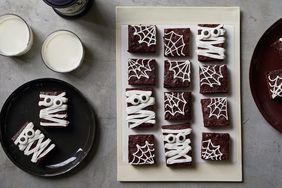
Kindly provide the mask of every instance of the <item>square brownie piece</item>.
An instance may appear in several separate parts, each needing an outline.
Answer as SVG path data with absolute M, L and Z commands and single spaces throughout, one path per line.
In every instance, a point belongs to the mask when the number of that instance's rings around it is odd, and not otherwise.
M 128 140 L 128 158 L 129 164 L 134 165 L 153 165 L 155 162 L 155 146 L 154 135 L 129 135 Z
M 282 69 L 278 69 L 278 70 L 271 71 L 267 73 L 266 74 L 267 84 L 269 92 L 270 98 L 274 100 L 281 100 L 282 98 Z
M 211 98 L 201 99 L 202 112 L 203 116 L 204 124 L 205 127 L 222 127 L 227 126 L 229 125 L 228 114 L 228 110 L 227 101 L 226 97 L 215 97 Z
M 165 116 L 165 120 L 191 120 L 192 116 L 192 99 L 191 92 L 165 92 L 164 95 L 164 104 Z
M 135 53 L 152 53 L 156 52 L 156 40 L 157 42 L 156 26 L 154 25 L 128 25 L 128 52 Z
M 204 94 L 215 93 L 227 93 L 228 91 L 228 73 L 227 66 L 225 65 L 204 65 L 199 67 L 200 83 L 200 93 Z
M 136 129 L 148 128 L 153 126 L 156 122 L 155 117 L 155 98 L 153 94 L 153 89 L 151 88 L 130 88 L 126 89 L 126 100 L 127 106 L 126 110 L 127 116 L 126 120 L 128 121 L 129 128 Z
M 156 81 L 156 63 L 155 59 L 129 59 L 128 62 L 128 81 L 129 85 L 155 85 Z
M 190 49 L 190 28 L 167 28 L 169 29 L 164 29 L 164 34 L 163 38 L 164 44 L 164 56 L 167 57 L 186 57 L 190 55 L 189 51 Z
M 204 62 L 215 61 L 223 61 L 225 57 L 225 51 L 224 47 L 225 39 L 225 30 L 222 24 L 199 24 L 198 27 L 198 34 L 196 40 L 197 49 L 198 61 Z
M 39 105 L 40 109 L 39 116 L 40 120 L 40 124 L 41 126 L 50 127 L 66 127 L 69 125 L 69 121 L 67 119 L 68 115 L 67 111 L 68 107 L 68 99 L 66 96 L 66 92 L 52 91 L 48 91 L 46 92 L 40 92 L 39 98 L 40 98 L 38 105 Z
M 29 156 L 31 155 L 31 162 L 34 163 L 40 163 L 44 158 L 48 156 L 51 151 L 55 148 L 55 144 L 52 143 L 51 139 L 47 138 L 40 130 L 35 128 L 34 124 L 31 122 L 26 122 L 18 131 L 12 138 L 12 140 L 17 147 L 18 145 L 18 149 L 23 152 L 24 155 Z
M 217 160 L 221 161 L 224 160 L 228 160 L 229 158 L 230 152 L 229 154 L 230 137 L 228 133 L 202 133 L 202 139 L 201 154 L 201 158 L 205 160 L 213 160 L 213 161 Z
M 164 87 L 167 88 L 176 88 L 174 89 L 182 88 L 186 88 L 190 86 L 191 80 L 191 64 L 189 60 L 183 61 L 173 61 L 165 60 L 164 67 Z
M 166 161 L 166 165 L 169 166 L 174 167 L 191 166 L 192 162 L 192 148 L 191 144 L 192 136 L 191 137 L 192 130 L 189 124 L 178 124 L 176 125 L 168 125 L 162 126 L 162 131 L 164 143 Z

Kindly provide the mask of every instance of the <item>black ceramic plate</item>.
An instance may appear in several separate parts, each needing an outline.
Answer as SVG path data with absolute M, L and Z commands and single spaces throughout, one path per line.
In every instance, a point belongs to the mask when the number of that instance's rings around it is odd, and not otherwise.
M 92 147 L 95 133 L 95 122 L 94 113 L 92 108 L 84 97 L 81 92 L 66 82 L 55 79 L 46 78 L 31 81 L 21 86 L 13 92 L 3 105 L 0 116 L 0 141 L 5 152 L 13 163 L 23 170 L 34 175 L 43 176 L 55 176 L 63 174 L 70 171 L 80 164 L 87 155 Z M 31 156 L 25 156 L 11 140 L 12 136 L 28 121 L 30 121 L 56 144 L 56 148 L 45 158 L 41 164 L 35 164 L 30 161 Z M 39 109 L 38 104 L 40 91 L 56 91 L 58 90 L 67 92 L 69 109 L 68 110 L 68 119 L 70 123 L 67 128 L 41 127 L 39 125 Z
M 280 38 L 282 37 L 282 19 L 280 19 L 269 28 L 266 31 L 260 39 L 254 51 L 251 62 L 249 75 L 250 85 L 253 97 L 258 108 L 264 117 L 270 124 L 272 126 L 276 129 L 282 133 L 282 118 L 281 114 L 282 110 L 282 103 L 272 100 L 269 95 L 269 91 L 267 86 L 266 75 L 267 72 L 282 68 L 282 60 L 279 55 L 271 45 Z

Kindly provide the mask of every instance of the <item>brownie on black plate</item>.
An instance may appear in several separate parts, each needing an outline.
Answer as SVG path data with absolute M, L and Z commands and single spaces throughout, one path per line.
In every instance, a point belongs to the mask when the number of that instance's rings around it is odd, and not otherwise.
M 282 38 L 280 38 L 271 45 L 276 51 L 280 56 L 282 59 Z
M 267 84 L 269 91 L 269 92 L 271 99 L 276 100 L 281 100 L 282 98 L 282 69 L 278 69 L 278 70 L 271 71 L 266 74 Z
M 215 161 L 216 160 L 220 161 L 224 160 L 228 160 L 229 158 L 230 152 L 229 154 L 230 137 L 228 133 L 202 133 L 202 139 L 201 154 L 201 158 L 205 160 L 211 160 Z
M 227 66 L 225 65 L 202 65 L 204 66 L 200 66 L 199 70 L 200 80 L 200 93 L 204 94 L 213 93 L 227 93 L 228 91 L 228 77 Z
M 229 125 L 228 116 L 228 110 L 227 101 L 226 97 L 215 97 L 211 98 L 201 99 L 201 103 L 203 116 L 204 124 L 205 127 L 222 127 L 227 126 Z
M 139 129 L 151 127 L 156 123 L 155 117 L 155 113 L 154 109 L 155 105 L 155 98 L 153 95 L 153 89 L 151 88 L 129 88 L 127 89 L 126 90 L 126 100 L 127 106 L 126 110 L 127 114 L 127 118 L 126 119 L 130 128 L 134 128 Z
M 154 25 L 128 25 L 128 52 L 135 53 L 152 53 L 156 52 L 156 45 L 157 39 L 156 26 Z
M 191 120 L 192 112 L 192 99 L 191 92 L 165 92 L 164 95 L 164 101 L 165 119 L 168 120 L 187 120 L 185 121 Z
M 128 139 L 128 158 L 129 164 L 134 165 L 153 165 L 155 162 L 155 146 L 154 135 L 129 135 Z
M 128 81 L 129 85 L 155 85 L 156 81 L 156 63 L 155 59 L 129 59 L 128 62 Z
M 177 125 L 168 125 L 162 126 L 162 130 L 164 142 L 165 151 L 166 163 L 167 166 L 178 167 L 187 166 L 191 166 L 192 162 L 192 149 L 191 142 L 192 136 L 191 138 L 192 129 L 191 129 L 189 124 L 179 124 Z
M 191 80 L 191 64 L 189 60 L 183 61 L 173 61 L 165 60 L 164 69 L 164 87 L 167 88 L 172 88 L 176 89 L 181 88 L 186 88 L 190 86 Z
M 219 24 L 199 24 L 198 27 L 198 34 L 196 39 L 198 60 L 202 62 L 217 61 L 223 61 L 225 57 L 225 51 L 224 47 L 225 39 L 225 35 L 224 37 L 225 31 L 223 25 Z
M 31 160 L 32 163 L 38 163 L 44 159 L 55 147 L 55 144 L 52 143 L 50 139 L 45 137 L 45 136 L 40 130 L 35 128 L 34 124 L 32 122 L 28 122 L 23 125 L 23 126 L 13 137 L 12 139 L 15 145 L 17 145 L 20 151 L 23 151 L 24 155 L 28 156 L 32 155 Z
M 190 33 L 191 33 L 189 28 L 169 28 L 164 30 L 164 34 L 163 38 L 164 44 L 164 56 L 167 57 L 186 57 L 190 55 L 189 51 L 190 49 Z

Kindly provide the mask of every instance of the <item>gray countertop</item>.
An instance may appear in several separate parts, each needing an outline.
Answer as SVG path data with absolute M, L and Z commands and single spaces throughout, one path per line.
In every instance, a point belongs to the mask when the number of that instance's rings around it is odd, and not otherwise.
M 18 168 L 7 158 L 2 149 L 0 149 L 0 188 L 28 187 L 26 188 L 49 187 L 55 188 L 78 187 L 84 188 L 91 187 L 199 187 L 255 187 L 259 188 L 270 187 L 282 187 L 282 159 L 281 151 L 282 143 L 281 134 L 268 125 L 259 112 L 252 98 L 249 86 L 248 75 L 252 53 L 257 42 L 265 30 L 273 23 L 282 17 L 282 0 L 216 0 L 173 0 L 97 0 L 89 13 L 80 19 L 72 20 L 65 20 L 55 14 L 52 9 L 40 0 L 0 0 L 0 13 L 15 13 L 23 17 L 31 26 L 35 35 L 34 45 L 29 53 L 18 58 L 0 57 L 0 106 L 2 106 L 8 96 L 19 86 L 26 82 L 37 78 L 48 77 L 58 78 L 67 81 L 82 91 L 91 102 L 97 114 L 99 131 L 94 155 L 87 165 L 77 173 L 67 177 L 52 179 L 47 179 L 35 177 L 24 172 Z M 241 43 L 242 85 L 243 141 L 244 183 L 121 183 L 116 181 L 116 143 L 115 76 L 115 8 L 118 5 L 197 6 L 241 6 Z M 60 74 L 50 71 L 43 63 L 40 56 L 41 44 L 48 34 L 57 29 L 69 29 L 80 36 L 86 48 L 86 58 L 84 64 L 76 71 L 69 74 Z

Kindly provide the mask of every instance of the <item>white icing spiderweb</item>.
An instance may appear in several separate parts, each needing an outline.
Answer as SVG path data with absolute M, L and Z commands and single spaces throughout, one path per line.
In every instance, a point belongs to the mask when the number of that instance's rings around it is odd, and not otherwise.
M 184 52 L 183 54 L 183 50 L 185 46 L 183 35 L 180 35 L 176 33 L 173 31 L 172 31 L 168 33 L 163 34 L 165 35 L 164 40 L 165 51 L 165 55 L 169 55 L 174 56 L 176 52 L 177 56 L 185 56 Z
M 135 165 L 150 164 L 154 164 L 154 159 L 155 155 L 153 154 L 154 150 L 153 145 L 154 147 L 154 144 L 150 144 L 147 140 L 143 146 L 141 146 L 137 144 L 136 143 L 137 151 L 131 155 L 133 155 L 133 160 L 129 163 Z
M 220 150 L 220 145 L 213 145 L 212 141 L 211 140 L 210 138 L 209 140 L 203 141 L 202 150 L 202 157 L 205 159 L 217 160 L 221 160 L 222 155 L 223 155 Z M 205 143 L 208 146 L 204 147 Z
M 269 75 L 268 77 L 269 83 L 270 89 L 271 87 L 270 91 L 272 95 L 272 97 L 271 95 L 272 99 L 276 98 L 278 95 L 278 97 L 282 97 L 282 78 L 280 76 L 276 76 L 273 80 Z
M 146 43 L 148 47 L 156 44 L 156 29 L 154 25 L 145 26 L 143 25 L 136 25 L 132 26 L 134 28 L 134 32 L 133 34 L 138 36 L 139 38 L 138 44 L 144 43 Z
M 205 84 L 211 87 L 214 87 L 214 85 L 221 85 L 220 79 L 223 78 L 222 71 L 222 69 L 223 65 L 219 66 L 219 70 L 217 73 L 216 69 L 218 66 L 219 65 L 216 65 L 212 66 L 204 66 L 200 67 L 201 71 L 200 72 L 200 76 L 202 76 L 201 80 L 200 78 L 200 83 L 201 85 L 205 85 Z
M 173 116 L 178 113 L 184 115 L 185 113 L 185 106 L 187 102 L 184 98 L 184 94 L 183 92 L 179 92 L 177 93 L 165 93 L 166 98 L 165 101 L 165 113 L 169 113 Z
M 187 60 L 183 62 L 172 62 L 168 61 L 170 66 L 169 65 L 169 70 L 172 71 L 173 71 L 173 75 L 174 79 L 177 78 L 181 79 L 183 81 L 181 82 L 190 81 L 190 62 L 191 61 Z
M 152 69 L 150 65 L 151 60 L 145 59 L 130 59 L 128 65 L 129 76 L 128 80 L 129 79 L 132 77 L 137 77 L 135 78 L 139 79 L 143 77 L 148 79 L 149 77 L 150 76 L 146 73 L 152 71 Z
M 209 117 L 215 116 L 218 120 L 221 116 L 228 120 L 227 107 L 227 101 L 225 97 L 216 97 L 214 98 L 210 98 L 210 104 L 207 106 L 210 110 Z

